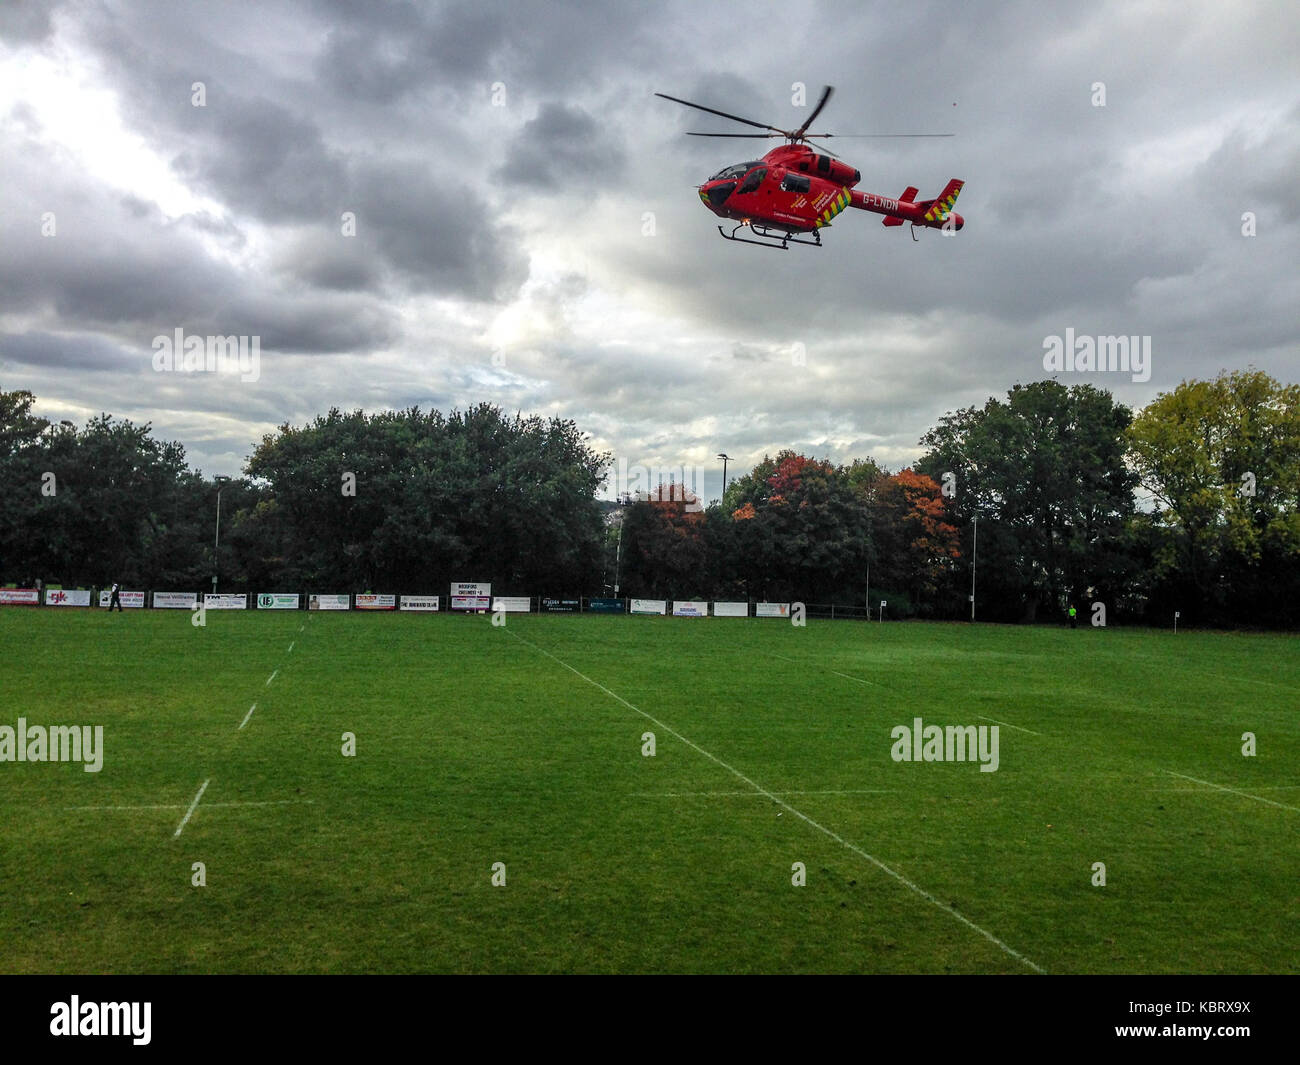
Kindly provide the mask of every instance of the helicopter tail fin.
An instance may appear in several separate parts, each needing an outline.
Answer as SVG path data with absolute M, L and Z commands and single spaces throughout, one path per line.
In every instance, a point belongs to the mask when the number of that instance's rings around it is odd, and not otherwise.
M 963 180 L 951 179 L 937 198 L 930 203 L 925 215 L 925 220 L 929 222 L 943 221 L 951 211 L 964 184 Z
M 905 202 L 910 203 L 914 202 L 919 190 L 916 187 L 908 186 L 899 198 L 899 202 Z

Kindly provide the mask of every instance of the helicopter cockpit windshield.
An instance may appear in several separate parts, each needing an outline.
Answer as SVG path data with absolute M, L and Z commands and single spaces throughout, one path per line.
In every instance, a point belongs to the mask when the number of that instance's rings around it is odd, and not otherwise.
M 755 167 L 759 165 L 760 160 L 752 161 L 733 165 L 725 168 L 712 176 L 709 180 L 714 181 L 728 179 L 738 179 L 743 176 Z

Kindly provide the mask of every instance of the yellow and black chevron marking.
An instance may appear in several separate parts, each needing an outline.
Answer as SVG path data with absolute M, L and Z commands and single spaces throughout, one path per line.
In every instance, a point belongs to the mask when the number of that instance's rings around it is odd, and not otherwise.
M 821 214 L 814 224 L 818 228 L 830 224 L 831 220 L 849 206 L 850 200 L 850 195 L 848 187 L 842 187 L 841 191 Z
M 959 182 L 952 193 L 940 200 L 936 200 L 924 216 L 926 221 L 946 220 L 954 205 L 964 184 Z

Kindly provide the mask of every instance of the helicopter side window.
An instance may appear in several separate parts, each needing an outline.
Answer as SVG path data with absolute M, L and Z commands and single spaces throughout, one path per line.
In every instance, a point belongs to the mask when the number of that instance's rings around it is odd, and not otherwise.
M 728 179 L 739 179 L 754 167 L 759 165 L 759 161 L 756 160 L 739 164 L 735 164 L 727 167 L 720 171 L 708 180 L 712 181 Z
M 787 173 L 781 184 L 782 191 L 802 193 L 809 192 L 811 183 L 809 177 Z
M 757 190 L 765 178 L 767 172 L 765 167 L 760 167 L 750 172 L 748 176 L 737 190 L 737 194 L 743 194 L 753 192 Z

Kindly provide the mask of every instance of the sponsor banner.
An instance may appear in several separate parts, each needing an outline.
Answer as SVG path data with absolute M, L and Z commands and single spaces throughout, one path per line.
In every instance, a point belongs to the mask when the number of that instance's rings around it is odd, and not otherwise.
M 488 611 L 491 606 L 491 596 L 464 596 L 452 595 L 450 602 L 452 611 Z
M 686 601 L 673 601 L 673 615 L 681 617 L 708 617 L 708 602 Z
M 790 607 L 789 603 L 770 603 L 758 602 L 755 607 L 755 617 L 771 617 L 788 618 Z
M 346 594 L 311 594 L 308 599 L 308 610 L 350 610 L 350 596 Z
M 258 609 L 271 609 L 280 610 L 291 609 L 295 610 L 300 608 L 300 595 L 295 593 L 258 593 L 256 605 Z
M 653 614 L 664 615 L 666 611 L 666 601 L 658 600 L 630 599 L 630 614 Z
M 749 617 L 748 602 L 714 602 L 713 607 L 713 616 L 718 617 Z
M 509 597 L 497 596 L 493 600 L 493 611 L 514 612 L 531 612 L 531 597 Z
M 396 596 L 391 594 L 357 594 L 355 598 L 355 608 L 359 610 L 394 610 L 396 606 Z
M 619 598 L 589 598 L 587 604 L 588 612 L 625 613 L 625 601 Z
M 400 600 L 400 611 L 414 611 L 435 612 L 439 610 L 439 596 L 409 595 L 401 595 Z
M 91 590 L 71 589 L 51 589 L 47 588 L 45 592 L 45 602 L 46 606 L 67 607 L 89 607 L 91 603 Z
M 227 609 L 242 610 L 247 609 L 247 595 L 242 593 L 204 593 L 203 602 L 205 610 L 220 610 Z
M 548 612 L 579 612 L 581 604 L 579 599 L 551 598 L 542 598 L 540 602 L 540 610 Z
M 153 592 L 153 608 L 158 609 L 183 609 L 192 610 L 198 603 L 198 596 L 196 592 Z
M 39 605 L 39 594 L 38 589 L 0 588 L 0 605 Z
M 146 601 L 146 593 L 142 591 L 133 591 L 119 590 L 119 601 L 124 609 L 144 608 Z M 109 607 L 111 600 L 111 590 L 101 590 L 99 594 L 99 607 Z
M 491 583 L 475 583 L 452 583 L 450 593 L 452 597 L 482 597 L 491 598 Z

